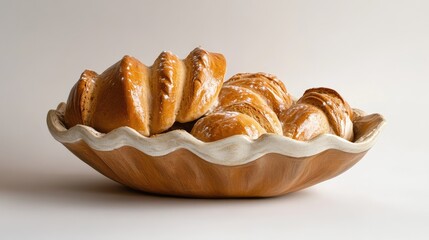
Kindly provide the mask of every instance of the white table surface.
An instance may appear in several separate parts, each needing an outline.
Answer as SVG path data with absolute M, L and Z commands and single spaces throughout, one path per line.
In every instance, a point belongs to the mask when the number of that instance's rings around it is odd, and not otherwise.
M 429 239 L 429 184 L 428 130 L 429 22 L 427 1 L 339 1 L 223 1 L 131 2 L 106 1 L 94 2 L 78 1 L 61 2 L 40 1 L 36 2 L 0 1 L 0 108 L 2 112 L 0 116 L 0 239 Z M 380 112 L 387 118 L 388 124 L 372 150 L 355 166 L 340 176 L 302 191 L 281 197 L 262 199 L 230 199 L 218 200 L 163 197 L 131 191 L 102 176 L 75 157 L 49 135 L 45 122 L 47 111 L 66 99 L 70 89 L 85 68 L 102 71 L 126 54 L 134 55 L 149 66 L 161 50 L 170 50 L 182 57 L 199 44 L 209 50 L 223 52 L 228 61 L 227 78 L 237 72 L 263 71 L 275 74 L 284 81 L 289 91 L 299 97 L 307 87 L 326 86 L 337 89 L 352 105 L 370 112 Z

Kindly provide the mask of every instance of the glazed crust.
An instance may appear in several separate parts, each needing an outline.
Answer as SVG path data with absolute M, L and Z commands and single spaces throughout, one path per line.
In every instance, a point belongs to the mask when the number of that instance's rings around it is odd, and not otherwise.
M 88 124 L 89 120 L 89 114 L 92 110 L 91 107 L 91 103 L 93 99 L 91 97 L 91 93 L 94 87 L 95 80 L 99 75 L 93 71 L 89 70 L 85 70 L 81 75 L 77 83 L 73 87 L 70 92 L 67 102 L 66 111 L 68 114 L 64 116 L 64 119 L 66 126 L 73 126 L 79 124 Z
M 159 133 L 166 130 L 174 124 L 179 107 L 178 100 L 182 98 L 182 92 L 184 80 L 184 69 L 180 59 L 175 55 L 170 52 L 162 52 L 153 65 L 151 75 L 152 85 L 151 93 L 154 93 L 151 99 L 152 111 L 151 116 L 150 127 L 152 133 Z
M 118 127 L 125 126 L 130 126 L 144 135 L 150 134 L 149 123 L 149 105 L 145 104 L 150 99 L 148 73 L 148 68 L 134 58 L 129 56 L 124 56 L 121 60 L 106 70 L 97 78 L 96 87 L 92 94 L 95 98 L 92 108 L 92 116 L 88 125 L 101 132 L 108 132 Z
M 298 140 L 302 141 L 306 141 L 318 136 L 318 135 L 331 132 L 329 122 L 326 116 L 323 111 L 316 107 L 312 105 L 308 104 L 301 104 L 299 103 L 294 105 L 286 111 L 282 112 L 279 118 L 282 123 L 284 136 L 292 138 Z
M 202 141 L 209 142 L 219 140 L 230 136 L 237 135 L 246 135 L 253 139 L 259 138 L 258 137 L 263 134 L 266 133 L 265 129 L 260 126 L 258 122 L 251 117 L 245 114 L 234 112 L 224 111 L 226 112 L 218 112 L 210 114 L 204 117 L 197 121 L 192 130 L 191 134 L 197 138 Z
M 65 114 L 65 123 L 69 128 L 77 124 L 85 124 L 101 132 L 108 132 L 123 126 L 128 126 L 147 136 L 163 132 L 170 128 L 175 121 L 186 122 L 196 120 L 206 113 L 213 105 L 222 86 L 226 67 L 225 58 L 220 54 L 208 52 L 200 48 L 195 48 L 185 60 L 181 60 L 175 55 L 169 52 L 162 52 L 152 66 L 148 67 L 133 57 L 127 56 L 109 68 L 98 76 L 95 72 L 86 70 L 71 91 L 67 103 L 67 108 Z
M 277 116 L 267 103 L 262 96 L 255 92 L 246 88 L 229 84 L 231 85 L 224 86 L 219 96 L 219 106 L 215 110 L 215 112 L 224 111 L 228 111 L 237 112 L 248 115 L 257 121 L 267 132 L 271 133 L 282 134 L 282 129 L 281 124 Z
M 227 80 L 221 90 L 219 96 L 218 103 L 212 112 L 198 121 L 191 132 L 194 136 L 204 141 L 213 141 L 230 136 L 240 134 L 248 135 L 251 139 L 259 137 L 262 133 L 273 133 L 283 135 L 282 125 L 276 113 L 284 112 L 293 102 L 282 82 L 275 77 L 271 75 L 263 73 L 239 73 Z M 234 113 L 240 117 L 233 118 L 229 116 L 223 116 L 222 112 Z M 248 126 L 257 129 L 257 131 L 245 131 Z M 235 126 L 238 130 L 234 130 L 231 126 Z M 240 120 L 244 118 L 253 120 Z M 229 127 L 225 127 L 227 122 Z
M 348 103 L 343 99 L 339 93 L 332 89 L 326 88 L 313 88 L 305 91 L 304 95 L 298 100 L 298 104 L 299 103 L 309 104 L 317 107 L 323 111 L 329 121 L 331 127 L 334 134 L 351 141 L 353 138 L 353 126 L 352 122 L 353 116 L 353 112 Z
M 222 54 L 210 53 L 200 48 L 197 48 L 192 51 L 184 61 L 187 71 L 183 92 L 183 97 L 180 105 L 180 109 L 177 116 L 177 121 L 182 123 L 194 120 L 202 116 L 208 111 L 215 101 L 221 89 L 226 69 L 226 61 Z
M 230 85 L 243 87 L 251 90 L 255 92 L 264 98 L 269 107 L 278 115 L 282 112 L 288 109 L 293 103 L 293 101 L 291 97 L 288 93 L 284 85 L 278 78 L 273 75 L 265 73 L 240 73 L 235 75 L 225 82 L 226 86 Z
M 353 139 L 353 124 L 351 120 L 353 116 L 352 110 L 346 101 L 334 90 L 327 88 L 313 88 L 307 90 L 297 102 L 297 103 L 279 116 L 281 123 L 282 121 L 284 135 L 296 139 L 296 140 L 307 141 L 325 133 L 329 133 L 337 135 L 347 140 L 352 141 Z

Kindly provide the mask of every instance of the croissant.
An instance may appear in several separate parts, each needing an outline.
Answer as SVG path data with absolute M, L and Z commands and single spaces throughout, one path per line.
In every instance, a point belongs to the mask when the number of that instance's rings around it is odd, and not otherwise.
M 163 132 L 171 127 L 177 121 L 182 123 L 192 121 L 201 117 L 214 105 L 223 83 L 226 66 L 226 60 L 222 54 L 208 52 L 200 48 L 195 48 L 183 61 L 170 52 L 162 52 L 152 66 L 148 67 L 133 57 L 125 56 L 118 62 L 99 75 L 93 71 L 87 70 L 83 72 L 80 78 L 72 89 L 68 98 L 64 118 L 67 128 L 78 124 L 88 125 L 101 132 L 107 132 L 122 126 L 128 126 L 147 136 Z
M 218 140 L 229 136 L 243 134 L 248 136 L 253 139 L 257 138 L 264 133 L 270 133 L 283 134 L 282 125 L 277 115 L 289 108 L 293 102 L 285 87 L 282 82 L 272 75 L 261 73 L 243 73 L 235 75 L 225 82 L 220 92 L 218 99 L 218 103 L 212 112 L 197 121 L 191 131 L 192 135 L 201 140 L 206 142 Z
M 282 112 L 278 117 L 283 124 L 283 135 L 297 140 L 306 141 L 325 133 L 335 134 L 350 141 L 353 140 L 353 125 L 352 121 L 353 117 L 353 112 L 348 103 L 334 90 L 327 88 L 313 88 L 305 91 L 302 97 L 292 106 L 286 111 Z

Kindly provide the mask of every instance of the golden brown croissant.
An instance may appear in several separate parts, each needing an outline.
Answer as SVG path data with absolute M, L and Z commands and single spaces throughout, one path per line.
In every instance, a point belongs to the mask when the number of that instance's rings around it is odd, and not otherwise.
M 133 57 L 127 56 L 99 75 L 92 71 L 87 70 L 83 72 L 79 80 L 70 92 L 64 117 L 66 126 L 71 127 L 77 124 L 82 124 L 90 126 L 101 132 L 107 132 L 122 126 L 128 126 L 147 136 L 165 131 L 171 127 L 175 121 L 182 122 L 188 122 L 197 119 L 206 113 L 215 102 L 222 86 L 226 67 L 226 61 L 222 54 L 208 52 L 200 48 L 196 48 L 184 60 L 180 60 L 177 56 L 169 52 L 162 52 L 151 67 L 146 66 Z
M 237 74 L 224 83 L 219 96 L 218 103 L 213 112 L 197 121 L 191 132 L 195 137 L 203 141 L 215 141 L 229 136 L 241 134 L 247 135 L 253 139 L 257 138 L 264 133 L 270 133 L 283 134 L 281 122 L 278 120 L 277 114 L 284 111 L 289 108 L 293 101 L 287 92 L 283 83 L 274 76 L 263 73 L 250 74 L 252 73 L 244 73 L 242 74 Z
M 298 140 L 306 141 L 325 133 L 330 133 L 335 134 L 350 141 L 353 140 L 353 124 L 351 119 L 353 118 L 353 112 L 347 102 L 334 90 L 326 88 L 314 88 L 306 91 L 298 101 L 286 111 L 283 112 L 278 116 L 283 125 L 283 132 L 285 136 Z

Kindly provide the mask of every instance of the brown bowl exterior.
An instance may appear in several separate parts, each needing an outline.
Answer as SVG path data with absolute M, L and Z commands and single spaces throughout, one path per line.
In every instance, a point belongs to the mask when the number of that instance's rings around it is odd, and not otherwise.
M 157 194 L 191 197 L 211 198 L 250 197 L 268 197 L 277 196 L 300 190 L 334 177 L 347 170 L 355 164 L 365 155 L 367 151 L 359 153 L 349 153 L 334 149 L 324 151 L 312 156 L 296 158 L 274 153 L 269 153 L 253 161 L 242 165 L 232 166 L 219 165 L 208 162 L 186 149 L 179 149 L 163 156 L 150 156 L 132 147 L 126 146 L 110 151 L 102 151 L 94 150 L 82 140 L 74 143 L 63 143 L 71 152 L 100 173 L 117 182 L 134 189 Z

